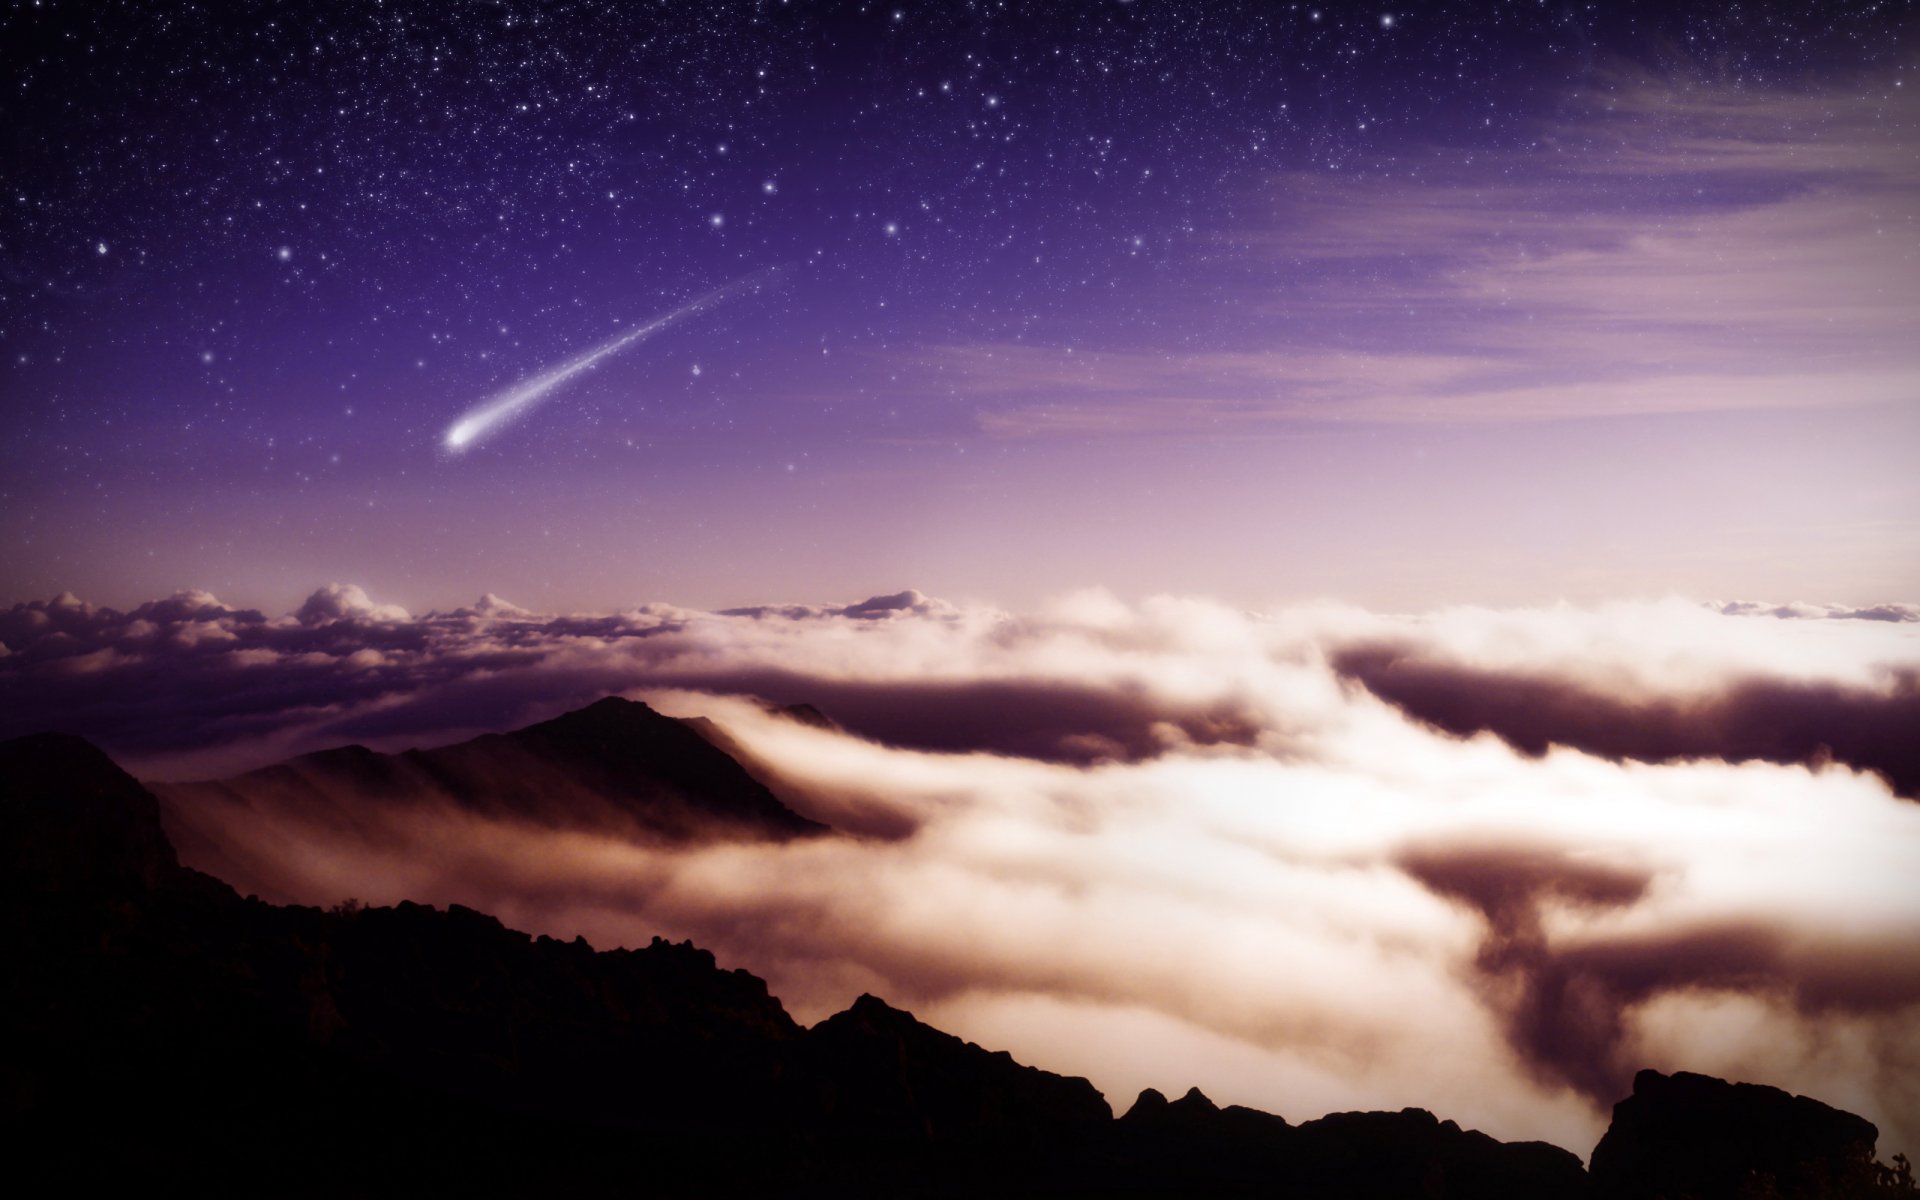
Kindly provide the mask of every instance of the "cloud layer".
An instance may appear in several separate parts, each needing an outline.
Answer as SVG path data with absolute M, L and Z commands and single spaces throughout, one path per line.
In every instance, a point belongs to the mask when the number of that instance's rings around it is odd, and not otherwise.
M 1920 202 L 1908 123 L 1889 119 L 1915 102 L 1884 79 L 1826 91 L 1690 86 L 1639 71 L 1599 71 L 1523 149 L 1471 153 L 1436 145 L 1395 174 L 1301 169 L 1275 176 L 1247 205 L 1267 218 L 1216 232 L 1215 283 L 1240 312 L 1272 319 L 1238 343 L 1182 352 L 1023 341 L 942 344 L 914 352 L 910 362 L 955 394 L 975 399 L 981 430 L 997 437 L 1244 431 L 1298 422 L 1451 425 L 1904 403 L 1920 368 L 1907 335 L 1920 311 L 1911 247 L 1896 234 Z
M 1584 1150 L 1640 1065 L 1735 1075 L 1815 1094 L 1880 1122 L 1885 1151 L 1920 1148 L 1920 817 L 1910 736 L 1920 712 L 1920 609 L 1688 602 L 1392 616 L 1327 605 L 1251 615 L 1201 600 L 1074 594 L 1027 615 L 952 606 L 911 592 L 846 606 L 782 606 L 709 613 L 658 605 L 609 614 L 538 615 L 491 596 L 469 609 L 416 616 L 336 586 L 279 619 L 190 592 L 120 613 L 64 597 L 0 613 L 0 735 L 54 727 L 93 737 L 146 777 L 221 776 L 294 753 L 357 740 L 385 750 L 521 725 L 617 692 L 707 719 L 785 800 L 842 835 L 789 844 L 676 849 L 447 811 L 366 809 L 355 821 L 278 810 L 172 809 L 183 846 L 223 844 L 221 867 L 243 891 L 316 903 L 413 898 L 481 906 L 522 927 L 609 943 L 689 936 L 761 975 L 805 1019 L 872 990 L 958 1032 L 1055 1069 L 1087 1074 L 1122 1103 L 1138 1086 L 1187 1087 L 1301 1118 L 1338 1108 L 1425 1105 L 1507 1137 L 1544 1137 Z

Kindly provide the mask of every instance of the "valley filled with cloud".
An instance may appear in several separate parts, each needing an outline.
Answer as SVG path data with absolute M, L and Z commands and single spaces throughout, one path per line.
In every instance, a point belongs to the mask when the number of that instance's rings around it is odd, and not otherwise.
M 521 928 L 610 946 L 684 937 L 763 977 L 798 1019 L 815 1021 L 869 990 L 942 1027 L 1049 1069 L 1088 1076 L 1111 1097 L 1186 1086 L 1295 1118 L 1343 1109 L 1425 1106 L 1497 1135 L 1589 1147 L 1638 1067 L 1700 1071 L 1813 1093 L 1880 1123 L 1884 1152 L 1920 1149 L 1920 749 L 1920 609 L 1662 600 L 1396 615 L 1325 603 L 1253 613 L 1199 598 L 1072 593 L 1022 613 L 946 603 L 911 591 L 855 604 L 541 615 L 490 595 L 470 608 L 417 615 L 334 584 L 285 617 L 234 609 L 195 591 L 116 612 L 66 596 L 0 612 L 0 737 L 56 727 L 92 738 L 158 791 L 183 860 L 271 901 L 468 904 Z M 349 790 L 185 787 L 348 743 L 390 752 L 522 727 L 615 694 L 685 719 L 827 834 L 786 839 L 653 837 L 558 794 L 534 812 L 480 812 L 451 796 L 395 802 Z

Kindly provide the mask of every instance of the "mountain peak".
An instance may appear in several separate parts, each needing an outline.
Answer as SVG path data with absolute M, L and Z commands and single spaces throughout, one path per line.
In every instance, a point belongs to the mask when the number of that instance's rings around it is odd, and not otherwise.
M 846 1009 L 809 1029 L 806 1041 L 836 1081 L 838 1093 L 847 1098 L 837 1116 L 854 1128 L 917 1140 L 950 1136 L 968 1137 L 1019 1130 L 1034 1132 L 1097 1128 L 1112 1118 L 1106 1101 L 1087 1079 L 1062 1076 L 1016 1062 L 1005 1052 L 992 1052 L 934 1028 L 871 994 L 862 994 Z
M 1217 1112 L 1219 1107 L 1196 1086 L 1190 1088 L 1179 1101 L 1173 1103 L 1172 1107 L 1179 1107 L 1204 1112 Z
M 1122 1120 L 1132 1122 L 1155 1117 L 1165 1112 L 1169 1106 L 1168 1098 L 1157 1089 L 1149 1087 L 1141 1091 L 1130 1109 L 1123 1115 Z
M 355 745 L 322 751 L 231 779 L 205 784 L 160 786 L 172 820 L 193 828 L 221 803 L 241 799 L 257 807 L 293 807 L 309 815 L 326 805 L 347 813 L 372 805 L 451 804 L 470 811 L 553 826 L 613 829 L 673 840 L 734 837 L 782 839 L 825 832 L 827 827 L 791 810 L 735 760 L 682 720 L 663 715 L 642 702 L 612 695 L 540 723 L 451 745 L 388 755 Z
M 644 702 L 630 699 L 615 695 L 610 695 L 579 708 L 570 710 L 542 724 L 581 723 L 611 719 L 634 720 L 649 718 L 668 720 Z
M 892 1006 L 882 999 L 869 993 L 862 993 L 839 1017 L 853 1020 L 870 1029 L 894 1028 L 905 1029 L 920 1026 L 920 1022 L 909 1012 Z

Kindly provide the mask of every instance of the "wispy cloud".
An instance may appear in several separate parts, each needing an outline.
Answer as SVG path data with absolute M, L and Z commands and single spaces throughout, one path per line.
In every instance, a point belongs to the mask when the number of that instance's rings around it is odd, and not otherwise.
M 1908 97 L 1889 88 L 1820 93 L 1668 87 L 1650 79 L 1610 77 L 1525 148 L 1472 155 L 1436 148 L 1392 175 L 1367 178 L 1296 172 L 1266 184 L 1267 222 L 1218 232 L 1211 257 L 1217 280 L 1219 327 L 1175 350 L 1041 342 L 944 344 L 918 351 L 912 364 L 940 387 L 974 403 L 982 429 L 999 436 L 1228 430 L 1300 422 L 1491 422 L 1907 402 L 1920 390 L 1920 352 L 1909 334 L 1920 322 L 1920 176 Z

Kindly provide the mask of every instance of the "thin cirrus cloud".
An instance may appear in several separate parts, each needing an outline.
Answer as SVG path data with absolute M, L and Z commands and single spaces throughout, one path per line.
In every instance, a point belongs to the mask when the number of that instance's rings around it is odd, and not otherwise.
M 1058 1070 L 1087 1074 L 1123 1103 L 1137 1087 L 1189 1087 L 1300 1118 L 1335 1109 L 1425 1105 L 1505 1137 L 1543 1137 L 1584 1149 L 1639 1066 L 1733 1074 L 1821 1096 L 1880 1121 L 1886 1152 L 1920 1146 L 1919 814 L 1905 745 L 1920 667 L 1920 608 L 1671 602 L 1387 615 L 1334 604 L 1249 613 L 1204 600 L 1077 593 L 1023 614 L 948 604 L 911 592 L 852 605 L 780 605 L 713 613 L 658 604 L 609 614 L 539 615 L 491 596 L 468 609 L 414 615 L 339 585 L 280 618 L 188 593 L 119 613 L 66 597 L 0 612 L 2 733 L 52 726 L 94 737 L 144 777 L 209 776 L 352 740 L 389 750 L 509 728 L 618 692 L 709 721 L 787 802 L 840 833 L 791 843 L 663 847 L 576 823 L 524 824 L 426 804 L 338 813 L 294 805 L 170 807 L 183 847 L 221 846 L 217 868 L 243 891 L 305 903 L 411 898 L 485 908 L 518 927 L 629 945 L 655 933 L 692 938 L 766 978 L 798 1015 L 812 1020 L 871 990 L 958 1032 Z M 814 703 L 833 723 L 797 720 L 770 705 Z
M 1602 77 L 1526 148 L 1467 156 L 1436 148 L 1413 170 L 1373 179 L 1300 171 L 1272 178 L 1264 200 L 1268 221 L 1215 232 L 1220 320 L 1197 349 L 1168 354 L 1077 343 L 948 343 L 922 348 L 912 362 L 948 392 L 973 402 L 980 428 L 999 437 L 1229 431 L 1300 422 L 1484 423 L 1905 402 L 1920 383 L 1920 359 L 1908 335 L 1920 318 L 1920 179 L 1907 119 L 1914 102 L 1890 86 L 1862 84 L 1844 94 L 1673 87 L 1647 77 Z

